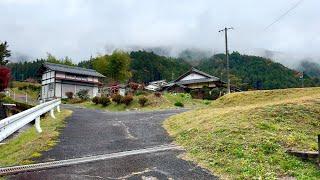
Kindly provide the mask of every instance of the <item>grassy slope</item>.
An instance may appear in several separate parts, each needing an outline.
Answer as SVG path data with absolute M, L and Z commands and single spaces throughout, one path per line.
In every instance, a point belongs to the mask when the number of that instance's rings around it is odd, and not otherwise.
M 164 126 L 175 139 L 177 143 L 185 147 L 187 151 L 186 157 L 209 169 L 215 174 L 219 175 L 223 178 L 242 179 L 261 178 L 273 178 L 293 176 L 302 179 L 320 179 L 320 173 L 314 162 L 304 161 L 284 153 L 287 149 L 310 150 L 317 150 L 317 141 L 316 137 L 320 132 L 320 88 L 308 88 L 306 89 L 295 89 L 264 91 L 257 91 L 238 93 L 225 96 L 216 101 L 208 108 L 201 109 L 188 112 L 172 117 L 166 121 Z
M 124 104 L 117 105 L 116 103 L 112 103 L 112 104 L 106 107 L 102 107 L 101 105 L 95 105 L 94 103 L 90 102 L 85 102 L 79 105 L 89 108 L 105 110 L 114 111 L 134 110 L 157 110 L 175 108 L 174 103 L 179 101 L 183 103 L 185 107 L 189 108 L 200 107 L 206 107 L 212 101 L 202 100 L 192 99 L 190 95 L 188 94 L 175 94 L 165 93 L 163 96 L 159 97 L 155 97 L 154 94 L 150 94 L 146 96 L 148 99 L 147 105 L 144 107 L 140 107 L 139 103 L 138 102 L 138 98 L 141 96 L 135 96 L 133 101 L 129 106 L 125 106 Z
M 48 116 L 41 120 L 41 127 L 43 131 L 40 135 L 37 133 L 34 127 L 28 129 L 17 136 L 7 141 L 5 145 L 0 145 L 0 167 L 7 166 L 26 164 L 32 163 L 32 158 L 36 158 L 41 156 L 41 152 L 49 149 L 56 144 L 57 138 L 59 135 L 59 129 L 63 127 L 65 118 L 71 115 L 72 112 L 69 110 L 62 110 L 61 113 L 56 113 L 56 119 L 52 119 L 52 118 Z

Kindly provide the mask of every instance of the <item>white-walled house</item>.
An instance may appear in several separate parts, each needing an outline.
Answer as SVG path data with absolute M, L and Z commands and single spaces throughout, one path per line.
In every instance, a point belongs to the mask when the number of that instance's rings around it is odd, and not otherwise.
M 179 77 L 174 81 L 165 86 L 164 90 L 168 91 L 177 92 L 187 92 L 191 90 L 200 90 L 206 87 L 211 89 L 219 87 L 223 87 L 225 86 L 225 82 L 221 81 L 219 78 L 206 73 L 201 71 L 194 68 L 191 68 L 189 71 Z
M 49 100 L 55 98 L 67 98 L 66 92 L 73 92 L 75 96 L 76 93 L 83 89 L 88 90 L 90 98 L 97 96 L 98 94 L 99 79 L 106 77 L 94 70 L 77 67 L 51 63 L 46 62 L 42 66 L 39 71 L 42 76 L 41 85 L 42 83 L 41 96 L 41 100 Z

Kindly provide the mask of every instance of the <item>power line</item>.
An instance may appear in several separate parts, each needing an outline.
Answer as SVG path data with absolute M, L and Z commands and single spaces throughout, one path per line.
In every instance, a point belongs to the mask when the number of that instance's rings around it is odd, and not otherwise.
M 300 0 L 295 4 L 283 14 L 280 16 L 278 18 L 265 28 L 265 30 L 267 30 L 276 23 L 279 22 L 279 21 L 293 10 L 299 6 L 304 0 Z

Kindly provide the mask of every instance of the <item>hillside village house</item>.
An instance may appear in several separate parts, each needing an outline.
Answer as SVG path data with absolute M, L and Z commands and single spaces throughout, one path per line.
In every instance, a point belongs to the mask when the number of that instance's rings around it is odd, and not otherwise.
M 164 88 L 165 91 L 181 93 L 185 92 L 189 92 L 192 90 L 197 92 L 198 93 L 197 98 L 201 98 L 203 92 L 202 91 L 204 87 L 211 89 L 221 87 L 225 87 L 226 83 L 222 81 L 218 78 L 214 76 L 208 74 L 194 68 L 182 75 L 174 81 L 166 85 Z
M 98 88 L 101 83 L 99 82 L 99 78 L 103 78 L 106 77 L 99 73 L 94 70 L 77 67 L 58 64 L 48 63 L 44 63 L 39 71 L 42 75 L 42 79 L 41 84 L 42 84 L 41 95 L 41 100 L 49 100 L 55 98 L 66 98 L 66 92 L 72 92 L 75 94 L 81 90 L 84 89 L 88 90 L 90 98 L 94 97 L 98 95 Z

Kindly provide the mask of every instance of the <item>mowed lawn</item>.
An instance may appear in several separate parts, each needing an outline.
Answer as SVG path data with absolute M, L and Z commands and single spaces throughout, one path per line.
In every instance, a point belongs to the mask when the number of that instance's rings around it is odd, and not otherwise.
M 194 161 L 218 175 L 223 179 L 263 179 L 290 178 L 294 177 L 300 179 L 320 179 L 320 171 L 315 162 L 311 160 L 305 161 L 296 157 L 287 154 L 285 150 L 292 149 L 296 150 L 317 151 L 317 135 L 320 134 L 320 88 L 306 88 L 304 89 L 291 89 L 264 91 L 256 91 L 236 93 L 225 96 L 215 101 L 209 107 L 191 111 L 178 115 L 172 117 L 165 121 L 164 127 L 168 130 L 169 134 L 175 138 L 176 143 L 182 145 L 187 151 L 185 158 Z

